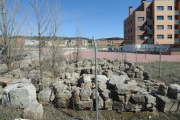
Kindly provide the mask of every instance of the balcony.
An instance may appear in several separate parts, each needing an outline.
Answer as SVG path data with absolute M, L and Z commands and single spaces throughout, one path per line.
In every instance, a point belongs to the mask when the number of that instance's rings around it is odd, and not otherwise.
M 180 39 L 179 38 L 175 38 L 174 41 L 174 43 L 179 43 L 180 41 Z
M 154 20 L 147 20 L 147 25 L 153 25 L 154 24 Z
M 154 44 L 154 39 L 152 38 L 150 38 L 146 40 L 146 43 L 149 44 Z
M 174 34 L 180 34 L 180 30 L 178 29 L 174 29 Z
M 175 20 L 174 23 L 175 25 L 179 25 L 180 24 L 180 20 Z
M 154 30 L 152 29 L 148 29 L 147 32 L 147 34 L 154 34 Z
M 179 10 L 175 10 L 174 15 L 180 15 L 180 11 Z

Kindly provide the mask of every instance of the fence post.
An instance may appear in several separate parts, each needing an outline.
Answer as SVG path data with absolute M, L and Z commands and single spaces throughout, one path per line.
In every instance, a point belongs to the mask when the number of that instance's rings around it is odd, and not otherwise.
M 159 80 L 161 80 L 161 46 L 157 41 L 156 43 L 160 46 L 159 55 L 160 53 L 159 64 Z
M 132 43 L 135 45 L 136 57 L 136 68 L 137 66 L 137 48 L 135 43 Z
M 92 49 L 91 47 L 92 53 L 92 59 L 93 57 L 93 51 L 94 53 L 93 49 L 94 51 L 93 47 L 93 43 L 92 45 Z
M 125 58 L 125 60 L 127 60 L 126 51 L 124 46 Z
M 122 51 L 122 59 L 123 61 L 124 51 L 124 46 L 123 44 Z
M 95 91 L 96 95 L 96 120 L 98 120 L 98 97 L 99 99 L 98 94 L 98 87 L 97 74 L 97 48 L 96 44 L 95 37 L 93 37 L 95 50 L 95 75 L 96 89 L 95 87 L 96 93 Z
M 146 58 L 146 47 L 147 41 L 147 37 L 144 37 L 145 43 L 145 60 Z

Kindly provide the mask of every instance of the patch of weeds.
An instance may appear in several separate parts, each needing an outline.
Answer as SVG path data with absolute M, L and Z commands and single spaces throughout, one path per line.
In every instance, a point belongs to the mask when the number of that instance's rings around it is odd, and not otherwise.
M 7 118 L 7 116 L 5 116 L 4 115 L 3 120 L 6 120 Z
M 180 77 L 179 70 L 180 72 L 180 62 L 161 62 L 161 80 L 165 82 L 167 85 L 175 83 L 178 83 L 176 84 L 180 83 L 179 79 Z M 138 63 L 138 65 L 140 65 L 144 66 L 145 72 L 146 70 L 149 74 L 150 72 L 150 74 L 153 79 L 157 79 L 158 81 L 159 77 L 159 62 L 149 62 L 147 63 Z

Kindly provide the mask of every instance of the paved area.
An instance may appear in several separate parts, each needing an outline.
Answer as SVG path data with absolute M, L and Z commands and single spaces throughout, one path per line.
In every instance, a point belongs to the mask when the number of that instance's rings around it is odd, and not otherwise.
M 135 62 L 136 60 L 136 54 L 134 53 L 127 53 L 125 54 L 121 52 L 98 52 L 97 54 L 98 58 L 103 58 L 114 59 L 119 58 L 117 59 L 122 59 L 122 58 L 124 59 L 126 55 L 126 58 L 130 61 Z M 158 55 L 147 54 L 145 59 L 145 54 L 137 54 L 137 62 L 150 62 L 159 61 L 160 56 Z M 180 55 L 162 55 L 161 58 L 162 61 L 177 61 L 175 62 L 179 61 L 180 63 Z M 94 59 L 94 51 L 82 51 L 81 50 L 80 55 L 82 59 L 88 58 L 92 58 L 93 57 Z M 73 58 L 74 55 L 72 54 L 68 54 L 67 53 L 66 58 L 70 59 L 68 58 Z

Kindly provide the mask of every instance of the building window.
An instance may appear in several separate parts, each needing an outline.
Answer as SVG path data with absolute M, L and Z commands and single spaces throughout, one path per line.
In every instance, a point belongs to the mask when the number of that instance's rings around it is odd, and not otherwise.
M 168 10 L 172 10 L 172 6 L 168 6 L 167 9 Z
M 168 25 L 168 29 L 172 29 L 172 25 Z
M 133 28 L 131 28 L 131 32 L 133 32 Z
M 168 35 L 167 39 L 168 37 L 168 39 L 172 39 L 172 35 Z
M 157 6 L 157 10 L 164 10 L 164 7 L 162 6 Z
M 148 17 L 147 16 L 147 20 L 150 20 L 152 18 Z
M 149 8 L 147 8 L 147 12 L 150 12 L 152 10 Z
M 168 18 L 167 16 L 168 20 L 172 20 L 172 16 L 168 16 Z
M 142 26 L 138 26 L 138 30 L 140 31 L 144 31 L 144 27 Z
M 157 39 L 163 39 L 164 37 L 164 35 L 157 35 Z
M 139 39 L 143 40 L 144 38 L 144 36 L 142 35 L 138 35 L 138 39 Z
M 150 28 L 150 26 L 147 26 L 147 30 L 151 29 Z
M 164 16 L 157 16 L 157 20 L 164 20 Z
M 144 21 L 144 17 L 138 17 L 138 21 Z
M 133 20 L 131 20 L 131 23 L 133 23 Z
M 164 29 L 164 25 L 157 25 L 157 30 L 161 30 Z

